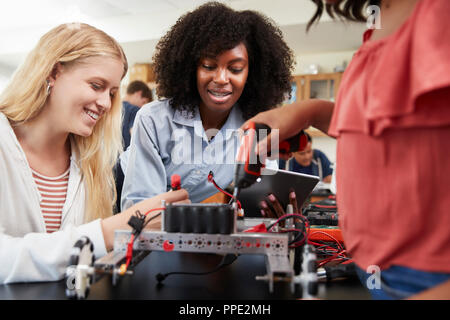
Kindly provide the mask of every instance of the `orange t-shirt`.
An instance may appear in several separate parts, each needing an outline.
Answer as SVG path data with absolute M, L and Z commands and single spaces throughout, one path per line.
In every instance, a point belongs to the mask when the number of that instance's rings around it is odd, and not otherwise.
M 422 0 L 417 3 L 411 16 L 396 32 L 381 40 L 370 41 L 371 29 L 364 34 L 364 42 L 354 56 L 343 77 L 329 131 L 330 135 L 337 137 L 337 197 L 341 226 L 346 247 L 358 265 L 364 269 L 371 265 L 378 265 L 382 270 L 394 264 L 426 271 L 450 272 L 450 0 Z

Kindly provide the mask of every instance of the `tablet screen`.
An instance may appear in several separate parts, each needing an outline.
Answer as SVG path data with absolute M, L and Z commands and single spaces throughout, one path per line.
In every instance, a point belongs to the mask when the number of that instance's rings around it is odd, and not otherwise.
M 278 169 L 279 170 L 264 168 L 261 175 L 260 179 L 250 187 L 240 191 L 239 199 L 244 210 L 244 217 L 261 217 L 261 210 L 259 203 L 264 200 L 271 192 L 275 195 L 284 209 L 286 210 L 286 208 L 289 203 L 289 193 L 292 188 L 296 193 L 298 206 L 300 209 L 320 179 L 319 177 L 295 172 Z

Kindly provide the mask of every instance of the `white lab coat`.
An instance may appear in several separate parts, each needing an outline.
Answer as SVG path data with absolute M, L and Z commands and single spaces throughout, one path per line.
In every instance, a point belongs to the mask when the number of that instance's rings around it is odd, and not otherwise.
M 0 112 L 0 284 L 16 282 L 43 281 L 51 281 L 63 279 L 64 275 L 74 243 L 83 235 L 89 237 L 94 245 L 94 254 L 98 257 L 105 255 L 106 250 L 101 227 L 100 219 L 84 224 L 85 200 L 85 189 L 80 170 L 76 163 L 76 154 L 72 154 L 70 166 L 70 173 L 66 201 L 63 208 L 61 227 L 59 231 L 50 234 L 46 233 L 44 220 L 40 208 L 41 197 L 33 178 L 32 173 L 23 150 L 20 145 L 10 124 L 4 114 Z

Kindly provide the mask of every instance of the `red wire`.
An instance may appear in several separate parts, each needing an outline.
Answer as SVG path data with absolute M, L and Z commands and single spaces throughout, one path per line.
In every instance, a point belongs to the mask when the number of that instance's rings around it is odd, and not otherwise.
M 305 232 L 304 232 L 299 229 L 291 228 L 293 229 L 284 229 L 279 231 L 280 233 L 293 232 L 291 231 L 301 232 L 303 236 L 303 240 L 299 242 L 296 242 L 290 245 L 291 249 L 292 248 L 302 245 L 305 241 L 307 236 L 306 236 Z
M 126 259 L 126 269 L 128 269 L 128 267 L 132 259 L 133 244 L 134 240 L 134 234 L 132 234 L 130 238 L 130 240 L 127 246 Z
M 126 269 L 128 269 L 130 262 L 131 264 L 133 248 L 134 238 L 135 237 L 134 234 L 131 234 L 131 236 L 127 246 L 126 259 Z M 166 208 L 154 208 L 152 209 L 151 209 L 144 214 L 146 216 L 150 213 L 154 211 L 160 210 L 164 210 Z
M 270 231 L 273 227 L 279 223 L 281 219 L 289 217 L 294 217 L 305 218 L 305 220 L 307 219 L 302 215 L 298 213 L 293 213 L 291 214 L 286 214 L 278 218 L 278 219 L 269 230 Z M 309 226 L 309 224 L 306 222 L 305 224 L 308 228 Z M 308 232 L 309 234 L 309 231 Z
M 344 249 L 341 245 L 337 239 L 327 233 L 320 231 L 315 231 L 310 234 L 311 237 L 314 234 L 318 233 L 323 234 L 329 237 L 335 241 L 341 250 L 345 250 Z
M 342 247 L 339 241 L 332 236 L 324 232 L 320 231 L 314 231 L 311 235 L 318 233 L 323 234 L 327 236 L 337 243 L 337 244 L 340 249 L 340 251 L 330 246 L 310 241 L 309 243 L 315 245 L 313 246 L 321 247 L 325 247 L 327 251 L 332 251 L 337 252 L 332 256 L 324 259 L 318 262 L 318 267 L 320 267 L 330 262 L 335 261 L 339 261 L 344 259 L 347 258 L 346 254 L 346 250 Z
M 216 188 L 217 189 L 221 192 L 233 199 L 235 198 L 235 197 L 218 186 L 215 181 L 211 172 L 208 176 L 208 181 L 212 183 Z M 242 207 L 240 201 L 236 199 L 237 205 L 238 203 L 238 208 L 241 209 Z
M 305 219 L 301 221 L 305 224 L 306 232 L 306 233 L 302 231 L 303 238 L 301 242 L 297 242 L 290 245 L 291 249 L 299 246 L 306 242 L 308 243 L 309 242 L 308 238 L 310 230 L 309 225 L 309 224 L 304 216 L 298 213 L 294 213 L 292 214 L 286 214 L 278 218 L 278 219 L 268 231 L 271 232 L 272 228 L 276 226 L 280 221 L 282 219 L 288 217 L 292 217 L 303 218 Z M 280 232 L 299 231 L 301 231 L 298 229 L 289 229 L 285 230 L 280 230 Z
M 155 208 L 148 211 L 144 214 L 146 216 L 150 213 L 154 211 L 160 210 L 164 210 L 166 208 L 163 207 L 161 208 Z
M 335 261 L 344 260 L 342 259 L 348 258 L 345 256 L 343 257 L 339 255 L 345 254 L 345 250 L 344 250 L 331 257 L 321 260 L 319 264 L 318 263 L 318 267 L 320 267 L 330 262 Z
M 325 205 L 311 204 L 315 206 L 313 207 L 322 208 L 336 209 L 338 207 L 335 205 Z
M 329 251 L 340 252 L 337 249 L 327 245 L 318 243 L 311 241 L 308 242 L 308 243 L 313 245 L 317 247 L 324 247 L 327 248 L 325 249 Z
M 233 195 L 232 195 L 219 187 L 213 179 L 212 182 L 217 189 L 228 196 L 232 198 L 233 198 Z

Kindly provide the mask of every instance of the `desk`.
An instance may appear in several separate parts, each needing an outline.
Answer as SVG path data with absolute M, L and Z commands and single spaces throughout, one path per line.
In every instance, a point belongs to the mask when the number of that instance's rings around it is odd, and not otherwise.
M 318 189 L 320 190 L 316 190 L 311 193 L 309 198 L 309 202 L 315 202 L 327 199 L 331 196 L 336 196 L 327 189 Z
M 329 198 L 327 197 L 329 196 L 310 196 L 309 203 L 311 203 L 321 201 Z
M 265 263 L 264 256 L 258 255 L 242 255 L 231 265 L 212 274 L 202 276 L 186 275 L 172 275 L 166 278 L 162 286 L 158 286 L 155 278 L 155 274 L 177 271 L 189 271 L 198 272 L 211 270 L 220 263 L 222 257 L 214 254 L 199 254 L 172 252 L 168 253 L 155 251 L 151 253 L 135 267 L 135 275 L 122 277 L 114 288 L 110 276 L 105 276 L 99 281 L 92 285 L 88 299 L 102 300 L 107 299 L 199 300 L 246 299 L 264 300 L 269 299 L 293 299 L 302 297 L 298 285 L 295 294 L 291 294 L 289 287 L 286 283 L 276 283 L 274 293 L 269 293 L 267 282 L 255 281 L 255 276 L 265 274 Z M 53 282 L 0 285 L 0 299 L 65 299 L 65 281 Z M 370 295 L 358 280 L 352 281 L 342 281 L 319 285 L 319 299 L 330 299 L 361 300 L 370 299 Z

